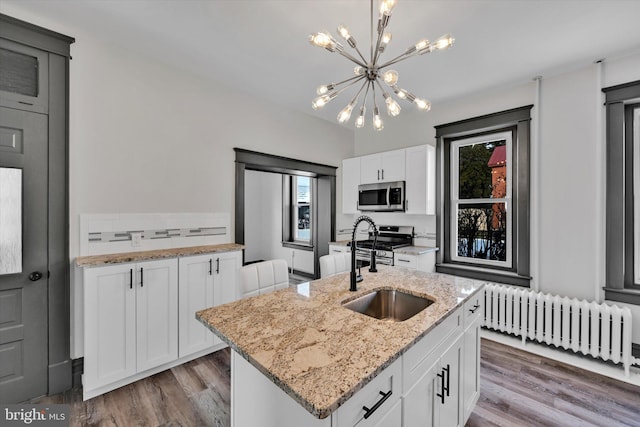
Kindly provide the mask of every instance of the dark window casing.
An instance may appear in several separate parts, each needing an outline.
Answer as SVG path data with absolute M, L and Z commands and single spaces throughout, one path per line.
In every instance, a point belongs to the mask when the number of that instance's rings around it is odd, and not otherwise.
M 640 286 L 634 284 L 634 240 L 633 157 L 633 109 L 640 107 L 640 80 L 603 89 L 605 96 L 606 124 L 606 253 L 605 299 L 633 304 L 640 304 Z
M 436 215 L 437 245 L 440 249 L 437 254 L 436 271 L 466 277 L 528 287 L 530 283 L 530 217 L 529 213 L 530 199 L 530 126 L 532 105 L 442 125 L 436 126 L 437 154 L 436 172 L 438 179 L 436 195 L 438 209 Z M 487 135 L 511 130 L 513 145 L 512 155 L 513 185 L 512 204 L 513 208 L 512 223 L 512 264 L 511 268 L 486 266 L 463 262 L 451 261 L 451 240 L 450 163 L 451 142 L 475 136 Z

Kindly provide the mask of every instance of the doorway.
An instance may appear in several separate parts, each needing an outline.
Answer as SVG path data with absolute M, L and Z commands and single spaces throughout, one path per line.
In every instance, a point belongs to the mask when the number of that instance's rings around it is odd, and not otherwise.
M 336 167 L 235 148 L 236 154 L 235 242 L 244 245 L 252 239 L 244 233 L 252 233 L 252 238 L 257 233 L 273 235 L 270 240 L 276 239 L 280 249 L 287 248 L 287 252 L 311 265 L 305 269 L 314 278 L 319 277 L 319 257 L 329 253 L 328 242 L 335 239 L 335 193 Z M 297 228 L 293 227 L 291 231 L 285 230 L 287 221 L 281 218 L 286 217 L 285 208 L 281 208 L 279 213 L 271 216 L 279 219 L 273 223 L 279 229 L 275 236 L 272 226 L 268 233 L 255 228 L 255 223 L 247 224 L 247 208 L 257 210 L 255 206 L 246 203 L 247 187 L 247 176 L 260 176 L 273 178 L 261 180 L 263 185 L 273 181 L 272 192 L 276 192 L 280 189 L 280 197 L 288 192 L 282 190 L 284 177 L 308 177 L 313 188 L 311 204 L 314 208 L 310 210 L 310 221 L 312 225 L 308 244 L 297 244 L 294 237 Z M 283 255 L 279 249 L 276 256 L 287 260 L 290 266 L 295 268 L 295 259 L 289 259 L 288 255 Z M 287 205 L 281 201 L 277 205 Z M 253 261 L 252 258 L 244 261 Z M 249 254 L 253 252 L 251 247 Z

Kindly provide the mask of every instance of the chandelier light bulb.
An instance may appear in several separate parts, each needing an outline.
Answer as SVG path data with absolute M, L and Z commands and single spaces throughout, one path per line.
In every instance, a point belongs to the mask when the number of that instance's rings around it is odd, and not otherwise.
M 381 44 L 382 42 L 385 46 L 386 45 L 390 42 L 392 38 L 392 34 L 389 32 L 385 32 L 382 37 L 381 40 Z
M 361 128 L 364 126 L 365 120 L 365 115 L 366 109 L 364 105 L 363 105 L 360 110 L 360 113 L 355 123 L 356 128 Z
M 330 94 L 325 94 L 316 98 L 312 101 L 312 107 L 314 110 L 318 110 L 322 108 L 336 96 L 337 96 L 337 92 L 334 92 Z
M 340 113 L 339 113 L 337 118 L 338 122 L 342 124 L 349 121 L 352 112 L 353 106 L 350 102 Z
M 407 99 L 407 91 L 394 85 L 392 87 L 394 91 L 395 94 L 401 99 Z
M 395 7 L 396 1 L 397 0 L 383 0 L 380 6 L 380 12 L 381 14 L 386 16 L 390 16 L 394 7 Z
M 450 34 L 447 34 L 437 39 L 433 44 L 431 50 L 441 50 L 446 49 L 452 46 L 455 40 Z
M 366 74 L 367 70 L 364 67 L 360 66 L 356 66 L 353 71 L 356 76 L 361 76 L 365 74 Z
M 414 102 L 417 107 L 422 111 L 429 111 L 431 108 L 431 104 L 429 101 L 419 98 L 415 98 L 413 102 Z
M 373 124 L 374 130 L 379 131 L 383 130 L 384 126 L 384 124 L 382 120 L 379 115 L 379 111 L 377 106 L 374 106 L 373 115 Z
M 347 27 L 343 25 L 339 25 L 337 28 L 337 31 L 340 36 L 346 40 L 348 40 L 351 36 Z
M 326 48 L 331 48 L 334 44 L 331 37 L 328 33 L 324 32 L 319 32 L 314 34 L 309 35 L 309 42 L 314 45 L 319 47 Z
M 330 91 L 334 89 L 335 85 L 334 84 L 331 84 L 327 85 L 323 85 L 319 86 L 316 90 L 316 92 L 318 95 L 322 95 L 326 94 Z
M 398 80 L 398 75 L 397 71 L 393 70 L 388 70 L 384 72 L 382 76 L 383 80 L 387 85 L 392 87 L 397 84 Z
M 392 98 L 390 96 L 386 96 L 388 97 L 385 97 L 385 101 L 387 108 L 387 112 L 389 116 L 394 117 L 400 114 L 401 108 L 399 104 Z

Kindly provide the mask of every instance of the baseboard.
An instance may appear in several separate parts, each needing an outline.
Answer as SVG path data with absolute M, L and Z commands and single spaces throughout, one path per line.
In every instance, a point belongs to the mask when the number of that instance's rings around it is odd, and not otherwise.
M 481 337 L 550 359 L 593 372 L 620 381 L 638 386 L 640 386 L 640 367 L 634 366 L 630 366 L 630 375 L 627 377 L 622 366 L 608 363 L 591 357 L 563 351 L 554 348 L 534 341 L 527 341 L 523 342 L 521 338 L 489 330 L 483 328 L 481 331 Z
M 292 274 L 305 278 L 312 280 L 314 279 L 314 275 L 311 273 L 306 272 L 294 269 L 293 268 L 291 274 Z
M 54 364 L 48 366 L 48 395 L 58 394 L 71 388 L 72 386 L 72 364 L 70 359 L 65 360 L 65 361 Z
M 82 385 L 82 375 L 84 371 L 84 358 L 78 358 L 72 360 L 72 387 L 78 387 Z

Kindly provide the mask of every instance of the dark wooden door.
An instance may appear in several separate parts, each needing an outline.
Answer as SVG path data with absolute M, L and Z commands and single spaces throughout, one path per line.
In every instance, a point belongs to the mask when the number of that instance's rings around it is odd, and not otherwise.
M 47 393 L 48 333 L 47 307 L 48 265 L 48 221 L 48 115 L 4 107 L 0 107 L 0 402 L 5 403 L 21 402 Z

